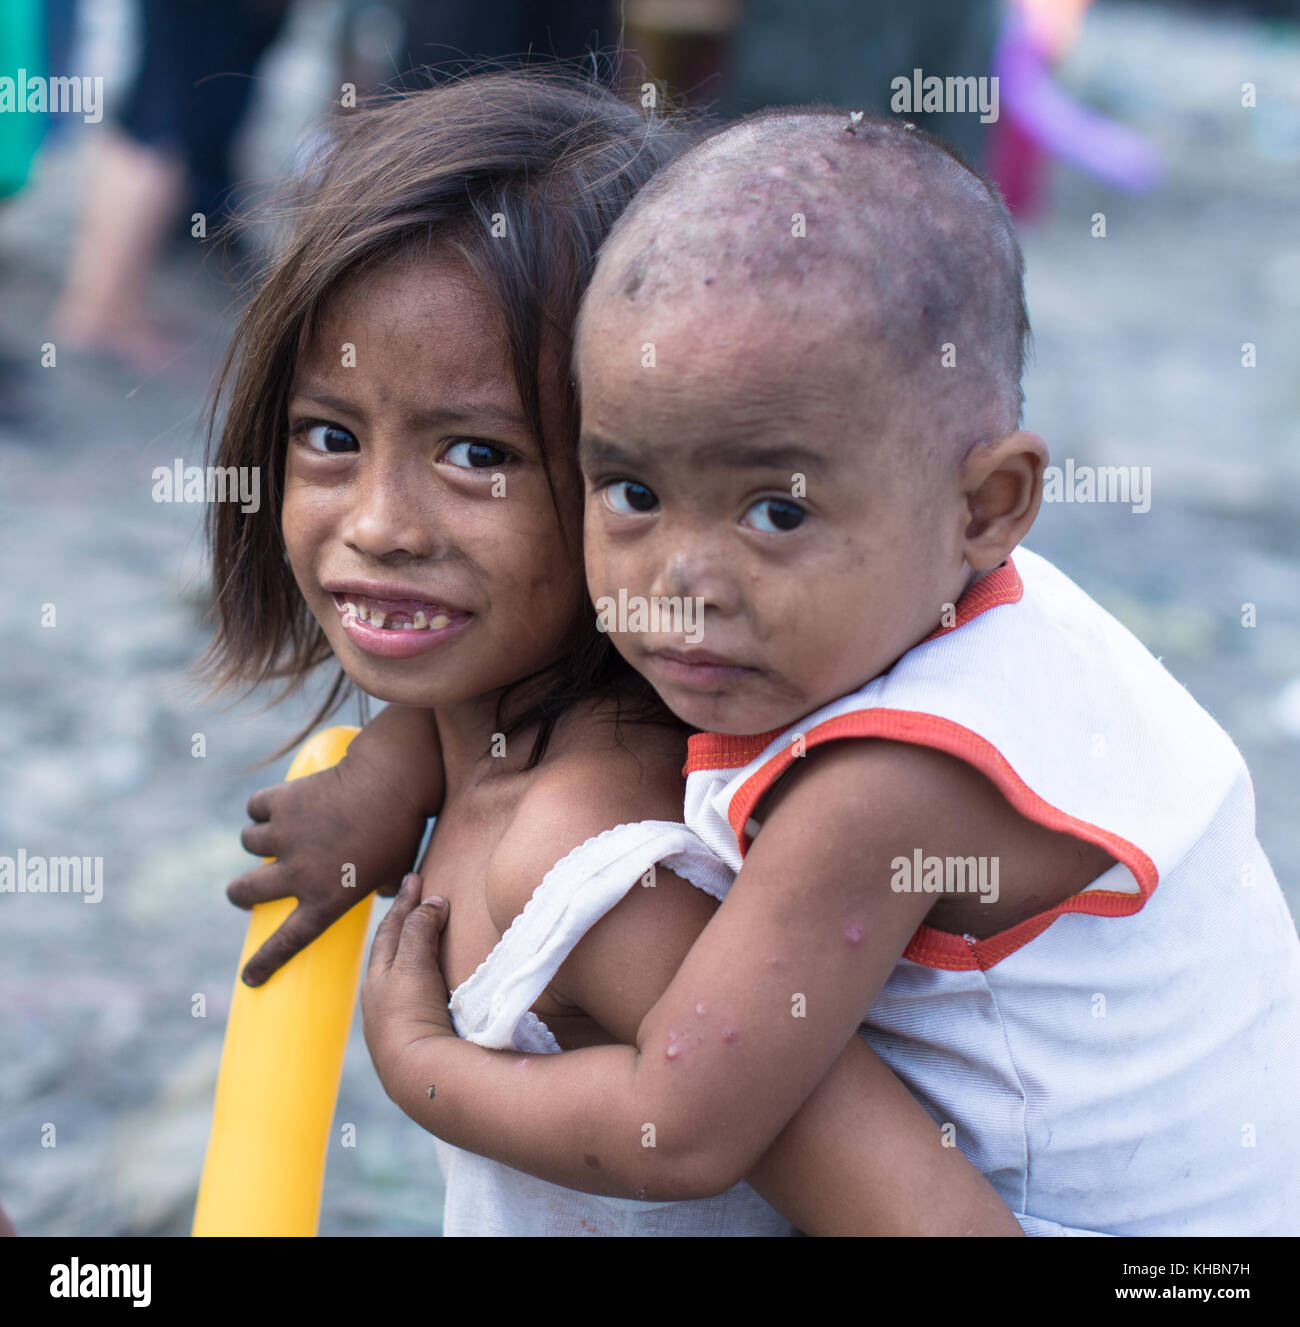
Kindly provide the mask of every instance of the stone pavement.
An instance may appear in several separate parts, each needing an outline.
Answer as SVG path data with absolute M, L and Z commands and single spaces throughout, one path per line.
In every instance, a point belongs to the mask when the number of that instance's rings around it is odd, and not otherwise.
M 201 507 L 152 502 L 152 468 L 202 457 L 201 393 L 230 327 L 233 300 L 218 267 L 182 250 L 170 257 L 161 288 L 164 306 L 196 327 L 194 344 L 168 373 L 145 380 L 63 354 L 53 370 L 38 365 L 69 237 L 78 168 L 70 148 L 47 158 L 34 188 L 0 213 L 0 354 L 20 362 L 23 381 L 9 385 L 0 421 L 0 656 L 4 657 L 0 829 L 3 852 L 104 857 L 104 899 L 93 905 L 76 896 L 4 898 L 0 919 L 0 1196 L 21 1231 L 42 1234 L 185 1233 L 201 1164 L 224 1018 L 246 918 L 223 900 L 222 885 L 250 862 L 237 843 L 248 793 L 284 771 L 253 769 L 307 714 L 305 701 L 270 710 L 205 700 L 186 674 L 205 643 Z M 1056 171 L 1050 215 L 1024 234 L 1037 359 L 1027 378 L 1027 425 L 1046 436 L 1056 464 L 1150 466 L 1151 509 L 1141 515 L 1117 504 L 1046 506 L 1030 541 L 1129 625 L 1230 732 L 1257 780 L 1260 836 L 1295 909 L 1300 902 L 1300 818 L 1293 812 L 1300 750 L 1300 401 L 1298 397 L 1300 58 L 1296 33 L 1142 7 L 1098 5 L 1064 76 L 1090 102 L 1144 128 L 1169 157 L 1169 178 L 1156 194 L 1127 199 L 1066 170 Z M 322 1233 L 428 1234 L 439 1230 L 440 1182 L 430 1141 L 387 1101 L 372 1072 L 355 1024 L 335 1124 L 355 1123 L 358 1147 L 331 1146 Z M 1242 82 L 1258 84 L 1260 107 L 1241 109 Z M 1258 368 L 1240 366 L 1245 341 L 1257 345 Z M 1106 238 L 1090 236 L 1093 213 L 1107 215 Z M 207 1017 L 191 1017 L 194 994 L 206 995 Z M 193 734 L 205 734 L 206 756 L 192 756 Z M 46 1125 L 55 1125 L 57 1147 L 40 1146 Z M 1243 604 L 1255 605 L 1255 627 L 1242 626 Z

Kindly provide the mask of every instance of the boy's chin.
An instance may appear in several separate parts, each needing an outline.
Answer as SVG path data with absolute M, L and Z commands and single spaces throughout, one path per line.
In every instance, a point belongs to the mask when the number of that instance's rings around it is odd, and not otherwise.
M 666 695 L 661 692 L 660 697 L 677 718 L 692 728 L 717 735 L 742 737 L 760 735 L 788 726 L 793 719 L 783 721 L 783 716 L 774 712 L 770 715 L 757 711 L 740 697 L 723 694 L 709 695 Z

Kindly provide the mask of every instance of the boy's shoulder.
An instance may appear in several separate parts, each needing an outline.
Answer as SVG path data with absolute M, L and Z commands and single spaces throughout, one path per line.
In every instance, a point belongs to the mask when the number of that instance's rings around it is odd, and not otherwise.
M 1050 908 L 1086 888 L 1115 863 L 1106 850 L 1026 818 L 978 769 L 957 757 L 924 745 L 882 740 L 834 741 L 808 750 L 774 786 L 756 809 L 755 837 L 760 839 L 768 824 L 792 840 L 792 849 L 841 858 L 870 894 L 921 894 L 930 901 L 924 920 L 937 929 L 984 938 Z M 989 864 L 979 879 L 995 881 L 995 889 L 952 893 L 928 890 L 924 872 L 900 882 L 900 860 L 911 874 L 915 863 L 969 861 Z

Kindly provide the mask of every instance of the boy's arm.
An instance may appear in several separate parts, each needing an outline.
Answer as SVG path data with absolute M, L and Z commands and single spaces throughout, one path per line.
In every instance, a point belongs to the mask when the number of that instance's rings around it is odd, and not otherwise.
M 429 816 L 436 814 L 444 797 L 440 746 L 432 711 L 389 704 L 360 731 L 338 764 L 311 776 L 259 790 L 248 802 L 248 812 L 254 823 L 244 829 L 240 841 L 248 852 L 276 859 L 236 879 L 227 888 L 228 899 L 243 909 L 278 898 L 297 897 L 299 905 L 247 963 L 242 978 L 257 987 L 374 889 L 391 893 L 412 865 Z
M 887 1236 L 1022 1235 L 1020 1226 L 995 1191 L 956 1147 L 944 1145 L 940 1129 L 884 1062 L 857 1035 L 851 1037 L 829 1072 L 747 1177 L 750 1184 L 805 1234 L 823 1236 Z M 662 994 L 717 907 L 709 896 L 660 867 L 653 888 L 635 887 L 576 947 L 555 978 L 550 991 L 584 1011 L 619 1041 L 631 1044 L 644 1017 Z M 531 891 L 522 878 L 512 900 L 512 916 L 524 906 Z
M 970 771 L 946 756 L 899 744 L 854 742 L 813 750 L 784 782 L 734 887 L 636 1033 L 637 1045 L 597 1047 L 545 1058 L 485 1050 L 454 1038 L 445 1006 L 446 992 L 430 959 L 442 914 L 406 892 L 380 928 L 363 992 L 367 1040 L 387 1092 L 418 1122 L 445 1140 L 569 1187 L 631 1197 L 676 1199 L 717 1194 L 753 1170 L 843 1050 L 929 906 L 927 896 L 890 891 L 890 861 L 923 844 L 929 852 L 973 852 L 998 826 L 960 815 L 935 817 L 935 806 L 960 806 Z M 650 1125 L 655 1147 L 642 1145 Z

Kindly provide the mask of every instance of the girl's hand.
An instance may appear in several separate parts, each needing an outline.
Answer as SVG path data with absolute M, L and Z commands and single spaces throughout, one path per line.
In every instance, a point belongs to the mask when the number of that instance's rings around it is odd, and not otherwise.
M 438 942 L 448 914 L 448 903 L 437 896 L 420 903 L 420 877 L 413 873 L 405 878 L 398 896 L 376 932 L 361 995 L 365 1038 L 377 1072 L 385 1087 L 404 1051 L 426 1037 L 456 1037 L 448 1006 L 448 993 L 438 962 Z
M 402 877 L 413 866 L 429 813 L 424 799 L 415 796 L 385 767 L 392 759 L 372 742 L 363 744 L 363 732 L 338 764 L 319 773 L 257 791 L 247 805 L 253 823 L 243 830 L 240 841 L 248 852 L 276 859 L 235 879 L 227 888 L 228 899 L 240 908 L 293 896 L 300 904 L 247 963 L 242 976 L 249 986 L 260 985 L 370 892 L 394 895 Z

